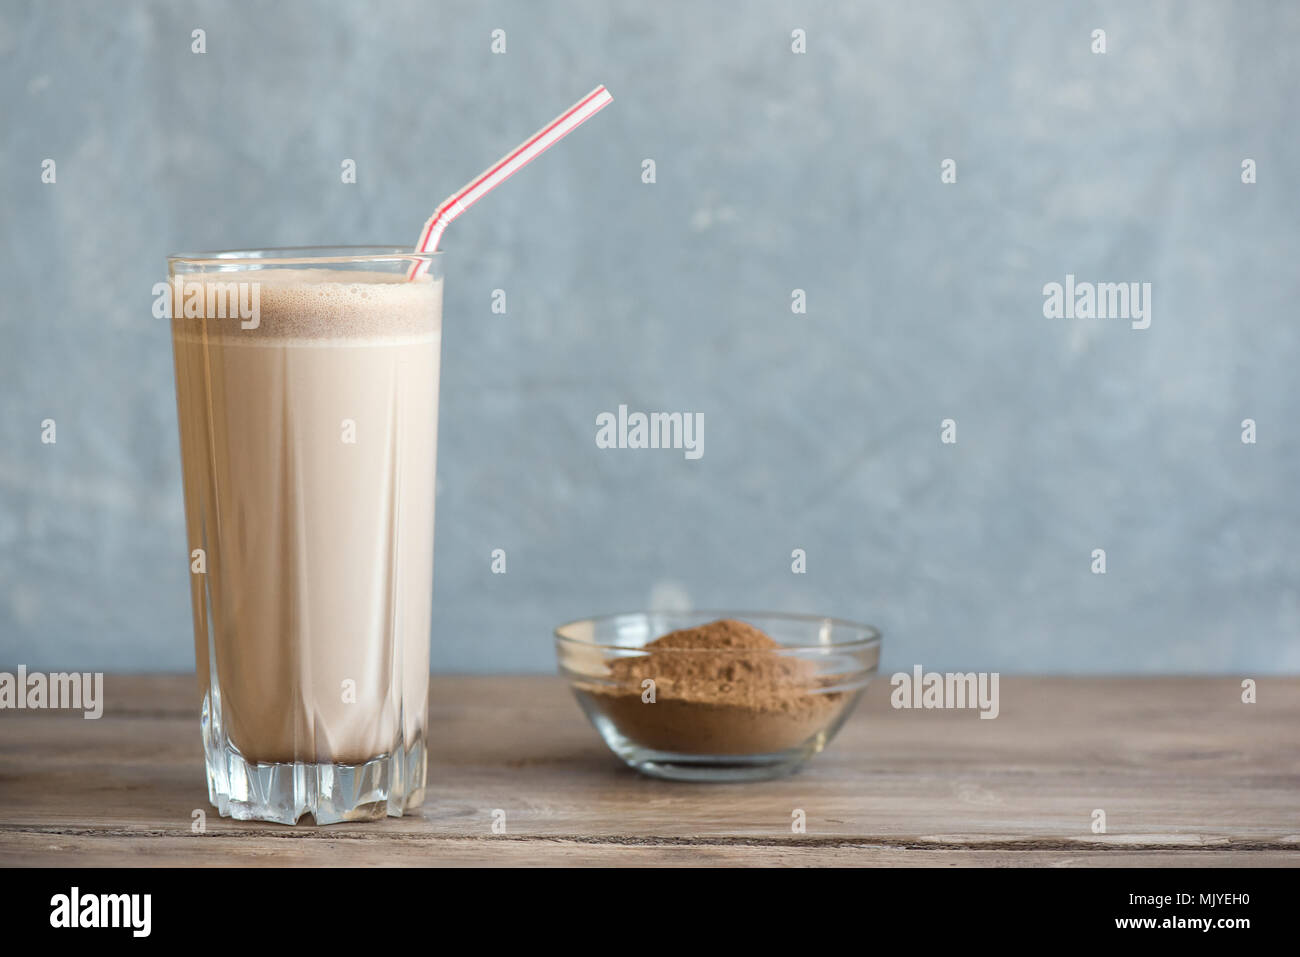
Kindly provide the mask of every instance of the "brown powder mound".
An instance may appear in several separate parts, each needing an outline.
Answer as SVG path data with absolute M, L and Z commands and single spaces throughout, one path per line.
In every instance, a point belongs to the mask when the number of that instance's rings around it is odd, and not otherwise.
M 736 620 L 724 619 L 699 627 L 684 629 L 667 634 L 645 645 L 646 655 L 614 660 L 608 666 L 620 684 L 629 685 L 640 695 L 643 679 L 655 680 L 657 698 L 713 704 L 734 704 L 762 710 L 789 711 L 806 695 L 808 684 L 816 678 L 816 666 L 812 661 L 770 654 L 782 646 L 757 628 Z
M 813 660 L 774 654 L 782 646 L 760 630 L 740 621 L 724 619 L 701 626 L 672 632 L 644 645 L 644 655 L 613 660 L 608 665 L 616 686 L 593 688 L 593 699 L 625 736 L 644 747 L 687 754 L 762 754 L 797 747 L 816 737 L 847 702 L 844 692 L 816 692 L 824 683 Z M 654 680 L 655 701 L 643 701 L 643 682 Z

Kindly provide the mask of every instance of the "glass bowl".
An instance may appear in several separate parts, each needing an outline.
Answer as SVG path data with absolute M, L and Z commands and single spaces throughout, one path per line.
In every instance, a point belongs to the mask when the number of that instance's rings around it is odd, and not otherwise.
M 628 613 L 578 620 L 556 628 L 555 641 L 560 673 L 567 677 L 582 708 L 611 750 L 630 766 L 653 777 L 698 781 L 756 780 L 787 775 L 826 746 L 851 713 L 878 667 L 882 636 L 872 627 L 831 618 L 791 614 L 726 611 Z M 773 640 L 773 647 L 645 647 L 665 634 L 721 620 L 732 619 L 757 628 Z

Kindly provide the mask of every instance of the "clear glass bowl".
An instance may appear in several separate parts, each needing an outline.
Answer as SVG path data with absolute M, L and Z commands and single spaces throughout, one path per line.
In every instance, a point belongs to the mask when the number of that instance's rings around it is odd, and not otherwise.
M 654 777 L 699 781 L 756 780 L 788 774 L 826 746 L 850 714 L 879 665 L 881 634 L 870 626 L 829 618 L 791 614 L 727 611 L 629 613 L 579 620 L 557 627 L 555 637 L 559 671 L 568 678 L 582 708 L 610 749 L 630 766 Z M 759 629 L 776 642 L 776 648 L 695 648 L 647 649 L 647 645 L 667 633 L 721 619 L 735 619 Z

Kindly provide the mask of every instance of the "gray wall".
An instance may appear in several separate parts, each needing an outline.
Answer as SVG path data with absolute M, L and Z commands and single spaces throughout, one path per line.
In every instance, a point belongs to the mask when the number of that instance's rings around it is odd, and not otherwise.
M 453 226 L 448 251 L 433 663 L 440 670 L 550 670 L 549 628 L 574 616 L 661 604 L 788 609 L 870 620 L 886 632 L 885 668 L 962 667 L 1012 671 L 1271 672 L 1300 670 L 1300 534 L 1297 354 L 1300 6 L 1280 3 L 889 3 L 334 3 L 104 3 L 55 1 L 0 7 L 0 242 L 0 665 L 177 670 L 193 667 L 169 333 L 149 312 L 151 288 L 172 249 L 411 241 L 435 202 L 599 81 L 615 92 L 616 104 Z M 596 449 L 595 415 L 618 407 L 705 413 L 705 456 Z M 1065 278 L 1153 283 L 1153 324 L 1043 317 L 1043 285 Z M 489 553 L 507 549 L 508 574 L 490 574 Z M 507 290 L 508 315 L 490 313 L 492 289 Z M 1090 573 L 1092 549 L 1107 549 L 1108 574 Z M 940 443 L 940 420 L 958 421 L 957 444 Z M 791 549 L 807 549 L 807 574 L 791 574 Z M 190 53 L 190 31 L 207 30 L 207 55 Z M 357 160 L 359 183 L 340 183 L 342 159 Z M 489 52 L 490 31 L 507 30 L 507 54 Z M 807 290 L 808 314 L 791 314 L 792 289 Z M 807 30 L 807 54 L 790 52 L 792 28 Z M 57 160 L 57 184 L 40 183 L 42 159 Z M 940 183 L 940 162 L 957 160 L 957 184 Z M 1258 162 L 1258 184 L 1240 182 L 1245 157 Z M 57 444 L 40 443 L 44 418 L 57 420 Z M 1107 54 L 1089 52 L 1096 27 L 1107 30 Z M 1258 443 L 1240 441 L 1245 417 L 1258 421 Z M 657 183 L 641 183 L 642 159 L 657 161 Z

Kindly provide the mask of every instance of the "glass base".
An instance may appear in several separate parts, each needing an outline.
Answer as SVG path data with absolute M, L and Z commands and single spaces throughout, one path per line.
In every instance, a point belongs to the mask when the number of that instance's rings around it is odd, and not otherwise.
M 766 753 L 737 755 L 699 754 L 653 749 L 639 744 L 625 736 L 605 715 L 593 709 L 587 713 L 611 750 L 630 767 L 651 777 L 670 780 L 702 782 L 727 782 L 765 780 L 787 776 L 797 771 L 806 760 L 823 749 L 831 735 L 821 732 L 800 746 Z
M 810 758 L 825 748 L 853 710 L 862 693 L 860 687 L 846 694 L 832 717 L 820 728 L 792 746 L 761 752 L 734 754 L 718 754 L 650 747 L 625 734 L 606 711 L 599 697 L 575 688 L 575 694 L 584 711 L 608 747 L 629 766 L 646 775 L 662 779 L 699 782 L 728 782 L 765 780 L 783 777 L 794 773 Z
M 787 776 L 796 772 L 814 751 L 801 749 L 794 752 L 736 758 L 728 756 L 705 756 L 670 754 L 639 749 L 618 755 L 630 766 L 642 773 L 652 777 L 669 780 L 703 782 L 727 782 L 768 780 Z
M 263 821 L 291 825 L 309 820 L 319 825 L 397 817 L 420 807 L 424 801 L 427 761 L 425 743 L 422 736 L 390 754 L 377 756 L 361 764 L 308 763 L 304 762 L 266 764 L 249 762 L 229 742 L 212 740 L 209 723 L 204 720 L 204 739 L 209 799 L 221 816 L 243 821 Z

